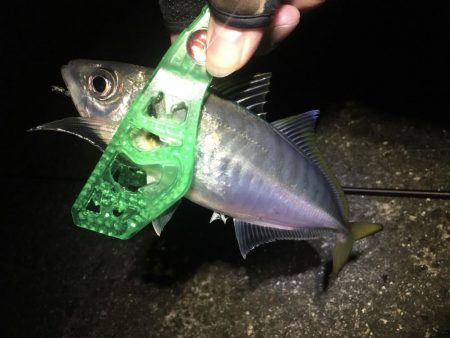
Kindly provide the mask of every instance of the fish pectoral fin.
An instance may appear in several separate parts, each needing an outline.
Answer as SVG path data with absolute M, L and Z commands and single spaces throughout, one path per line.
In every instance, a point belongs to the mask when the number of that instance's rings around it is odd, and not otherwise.
M 152 224 L 154 229 L 158 236 L 159 236 L 166 225 L 170 220 L 181 202 L 181 200 L 179 200 L 156 219 L 152 221 Z
M 30 129 L 27 131 L 37 131 L 46 130 L 64 132 L 78 137 L 90 143 L 98 148 L 102 151 L 106 148 L 106 144 L 111 140 L 118 126 L 118 123 L 103 119 L 79 117 L 71 117 L 53 121 Z
M 260 245 L 278 240 L 307 240 L 320 238 L 330 233 L 332 230 L 324 228 L 308 228 L 288 229 L 274 228 L 276 227 L 258 225 L 237 219 L 233 219 L 234 223 L 236 236 L 241 254 L 245 258 L 250 251 Z
M 338 238 L 333 253 L 333 273 L 338 273 L 346 262 L 351 252 L 354 241 L 361 239 L 368 236 L 376 233 L 382 230 L 382 226 L 378 224 L 372 223 L 354 222 L 350 222 L 348 228 L 349 226 L 349 235 L 348 235 L 341 239 Z
M 210 223 L 211 223 L 217 220 L 222 220 L 224 224 L 227 222 L 228 217 L 223 214 L 219 213 L 215 211 L 214 211 L 210 219 Z

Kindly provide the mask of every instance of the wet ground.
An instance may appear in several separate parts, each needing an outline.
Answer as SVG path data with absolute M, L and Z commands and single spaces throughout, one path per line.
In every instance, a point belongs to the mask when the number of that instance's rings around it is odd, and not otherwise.
M 71 5 L 48 1 L 7 3 L 2 28 L 2 89 L 2 132 L 2 198 L 0 224 L 1 337 L 446 337 L 450 336 L 450 200 L 409 199 L 405 198 L 349 196 L 352 219 L 382 223 L 385 231 L 358 242 L 348 263 L 336 279 L 329 278 L 331 242 L 277 242 L 257 248 L 244 260 L 240 256 L 231 221 L 208 224 L 212 212 L 185 201 L 159 238 L 149 226 L 127 242 L 105 237 L 74 226 L 69 210 L 101 153 L 86 143 L 67 135 L 52 133 L 24 133 L 29 127 L 76 114 L 71 101 L 50 92 L 50 85 L 62 85 L 59 67 L 74 58 L 104 59 L 155 66 L 170 43 L 156 1 L 106 3 L 100 0 L 81 0 Z M 450 190 L 450 109 L 448 75 L 448 10 L 443 2 L 424 4 L 418 1 L 402 2 L 327 1 L 321 8 L 302 15 L 300 28 L 271 54 L 253 60 L 248 70 L 274 73 L 267 108 L 271 120 L 315 108 L 323 110 L 318 127 L 319 145 L 344 186 Z
M 188 202 L 184 202 L 159 239 L 149 227 L 128 241 L 111 239 L 73 226 L 69 209 L 83 184 L 82 180 L 13 178 L 4 185 L 4 195 L 10 198 L 3 204 L 2 239 L 3 291 L 4 319 L 3 332 L 6 337 L 285 337 L 444 337 L 450 335 L 450 253 L 450 201 L 440 200 L 350 196 L 352 219 L 382 223 L 385 231 L 356 243 L 351 260 L 335 280 L 328 281 L 331 242 L 279 242 L 263 246 L 251 252 L 245 261 L 240 257 L 231 221 L 208 224 L 210 212 Z M 351 102 L 323 113 L 318 130 L 319 143 L 343 184 L 350 186 L 432 189 L 450 189 L 450 131 L 448 124 L 420 123 L 416 120 L 383 114 Z M 64 163 L 97 156 L 96 151 L 75 140 Z M 66 135 L 52 135 L 54 141 L 64 139 Z

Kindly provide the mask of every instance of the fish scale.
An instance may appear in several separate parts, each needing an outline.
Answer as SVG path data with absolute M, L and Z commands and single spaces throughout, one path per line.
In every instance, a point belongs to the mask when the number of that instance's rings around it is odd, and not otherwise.
M 340 224 L 341 220 L 333 219 L 326 211 L 330 209 L 331 199 L 329 193 L 322 193 L 328 189 L 319 171 L 303 156 L 298 156 L 298 152 L 287 142 L 278 136 L 267 123 L 254 116 L 248 114 L 237 106 L 230 109 L 227 105 L 235 105 L 212 96 L 206 103 L 199 130 L 196 164 L 194 171 L 194 181 L 187 198 L 198 204 L 207 204 L 215 210 L 225 211 L 238 218 L 258 224 L 271 225 L 288 229 L 303 226 L 311 227 L 324 224 L 337 230 L 341 228 Z M 239 171 L 239 175 L 234 174 L 224 175 L 229 181 L 213 182 L 217 190 L 206 189 L 211 183 L 210 170 L 204 170 L 209 167 L 220 168 L 226 172 Z M 202 149 L 208 149 L 201 144 L 211 134 L 218 134 L 215 149 L 227 149 L 225 156 L 221 151 L 207 154 L 203 153 Z M 302 193 L 302 186 L 298 183 L 308 181 L 311 188 Z M 226 168 L 222 162 L 224 158 L 231 158 Z M 249 218 L 250 214 L 257 215 Z M 267 157 L 266 152 L 272 155 Z

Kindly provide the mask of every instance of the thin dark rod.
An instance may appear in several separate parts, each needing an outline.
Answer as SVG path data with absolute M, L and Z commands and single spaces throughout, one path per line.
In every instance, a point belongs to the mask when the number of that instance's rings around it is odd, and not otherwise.
M 396 189 L 374 188 L 348 187 L 343 187 L 344 192 L 349 195 L 362 195 L 394 197 L 419 198 L 442 199 L 450 199 L 450 191 L 440 191 L 418 190 Z
M 347 195 L 360 195 L 388 197 L 415 198 L 445 199 L 450 199 L 450 191 L 424 190 L 393 189 L 385 188 L 374 188 L 352 187 L 342 187 L 344 191 Z M 31 177 L 13 176 L 9 176 L 8 179 L 18 179 L 22 180 L 26 179 L 41 180 L 67 181 L 82 182 L 86 181 L 87 178 L 77 177 L 63 177 L 47 176 Z

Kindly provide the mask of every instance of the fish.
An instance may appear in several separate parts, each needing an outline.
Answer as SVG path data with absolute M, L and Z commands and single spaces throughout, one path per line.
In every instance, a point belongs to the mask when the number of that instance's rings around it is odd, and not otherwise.
M 355 241 L 383 230 L 381 225 L 368 222 L 354 222 L 349 220 L 349 206 L 340 184 L 316 145 L 315 126 L 320 113 L 316 110 L 303 113 L 269 123 L 266 119 L 263 108 L 270 83 L 270 73 L 262 73 L 241 79 L 231 78 L 219 80 L 211 85 L 201 113 L 192 185 L 185 196 L 190 201 L 214 211 L 210 221 L 232 218 L 240 252 L 245 259 L 249 252 L 260 245 L 278 240 L 307 240 L 332 238 L 335 244 L 332 256 L 334 273 L 338 273 L 347 261 Z M 111 139 L 131 104 L 150 78 L 153 69 L 145 67 L 117 62 L 78 59 L 71 61 L 60 70 L 68 90 L 59 90 L 69 94 L 80 116 L 63 119 L 38 126 L 33 130 L 56 130 L 70 133 L 80 137 L 103 149 Z M 152 222 L 155 230 L 159 235 L 177 208 L 177 203 Z M 144 146 L 152 139 L 142 135 L 136 135 L 136 143 Z

